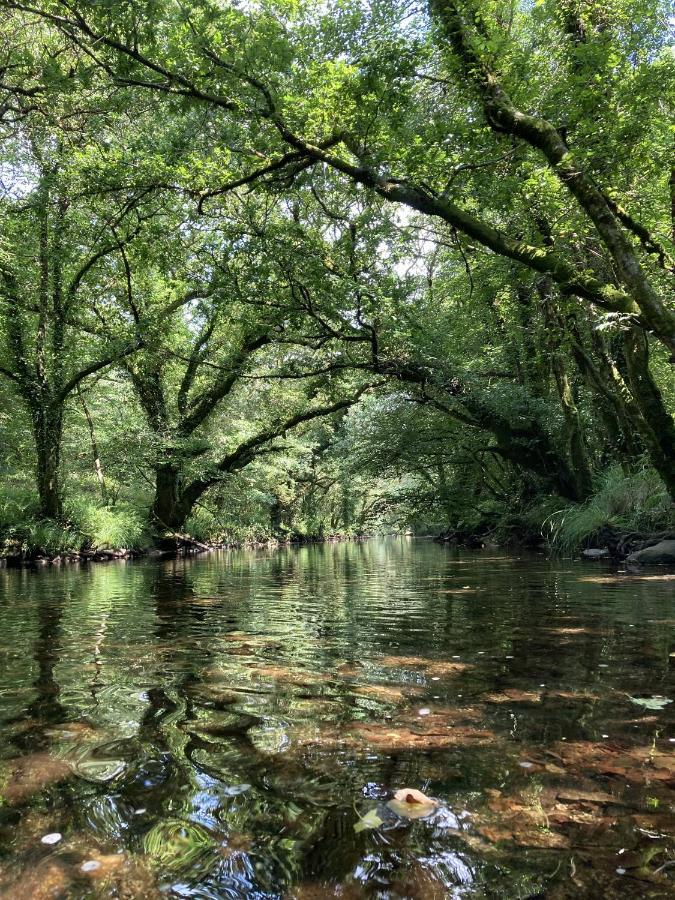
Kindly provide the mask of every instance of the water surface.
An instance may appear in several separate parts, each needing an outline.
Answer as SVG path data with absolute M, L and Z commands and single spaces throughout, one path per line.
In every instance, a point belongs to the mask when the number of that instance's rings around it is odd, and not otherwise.
M 603 565 L 489 552 L 463 554 L 427 541 L 392 539 L 308 548 L 214 554 L 189 560 L 126 562 L 0 573 L 0 896 L 10 898 L 383 898 L 667 897 L 675 887 L 675 702 L 675 581 L 661 574 L 616 576 Z M 420 789 L 436 802 L 430 815 L 416 820 L 392 811 L 387 801 L 398 788 Z

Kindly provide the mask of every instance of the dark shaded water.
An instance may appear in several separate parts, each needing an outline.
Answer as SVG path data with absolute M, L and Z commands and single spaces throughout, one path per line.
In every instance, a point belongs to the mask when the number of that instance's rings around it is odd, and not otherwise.
M 237 552 L 169 562 L 115 563 L 42 572 L 0 572 L 0 794 L 0 892 L 3 897 L 385 898 L 666 897 L 675 890 L 675 702 L 675 581 L 663 575 L 616 578 L 597 565 L 486 553 L 461 555 L 428 542 L 394 539 L 270 552 Z M 429 817 L 414 819 L 392 812 L 386 801 L 400 788 L 418 788 L 437 801 Z

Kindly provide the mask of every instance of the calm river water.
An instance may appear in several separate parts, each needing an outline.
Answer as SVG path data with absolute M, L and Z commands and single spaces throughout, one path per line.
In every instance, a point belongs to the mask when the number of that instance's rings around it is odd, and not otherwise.
M 601 564 L 546 560 L 543 556 L 460 552 L 422 540 L 389 539 L 273 551 L 219 553 L 188 560 L 127 562 L 0 573 L 0 897 L 20 898 L 388 898 L 664 897 L 675 895 L 675 582 L 663 573 L 616 575 Z M 388 805 L 399 789 L 420 790 L 433 800 L 416 819 L 416 804 Z

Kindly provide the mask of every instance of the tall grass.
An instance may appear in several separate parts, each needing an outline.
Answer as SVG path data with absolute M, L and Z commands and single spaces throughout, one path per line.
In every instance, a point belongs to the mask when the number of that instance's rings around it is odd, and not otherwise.
M 121 502 L 112 507 L 79 498 L 75 498 L 67 506 L 67 515 L 81 536 L 83 544 L 96 549 L 139 549 L 149 544 L 151 539 L 146 526 L 147 512 L 129 503 Z
M 66 505 L 64 523 L 39 518 L 36 493 L 25 485 L 6 483 L 0 487 L 0 555 L 43 555 L 51 557 L 87 549 L 138 549 L 148 545 L 151 541 L 146 525 L 147 515 L 146 511 L 129 503 L 119 503 L 113 508 L 80 496 L 74 496 Z
M 592 545 L 605 528 L 621 532 L 649 533 L 675 528 L 675 511 L 671 500 L 661 480 L 654 471 L 647 469 L 628 475 L 624 474 L 618 466 L 607 471 L 597 492 L 584 503 L 567 505 L 551 514 L 544 522 L 543 532 L 552 548 L 557 552 L 570 553 L 582 547 Z
M 53 556 L 78 550 L 82 540 L 76 528 L 70 525 L 39 519 L 35 493 L 23 484 L 4 483 L 0 491 L 0 556 L 20 554 Z

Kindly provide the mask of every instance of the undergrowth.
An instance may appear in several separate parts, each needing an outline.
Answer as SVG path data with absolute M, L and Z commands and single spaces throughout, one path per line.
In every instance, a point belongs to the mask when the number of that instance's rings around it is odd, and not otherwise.
M 542 531 L 549 544 L 556 552 L 569 553 L 586 546 L 591 546 L 604 530 L 610 529 L 618 532 L 655 533 L 675 528 L 675 510 L 663 483 L 654 471 L 645 469 L 627 476 L 617 467 L 608 470 L 595 494 L 583 503 L 570 503 L 552 513 L 545 519 Z
M 146 527 L 147 512 L 127 502 L 119 502 L 114 506 L 107 506 L 78 498 L 67 505 L 67 515 L 89 547 L 104 549 L 139 549 L 149 544 L 151 539 Z
M 77 552 L 87 549 L 139 549 L 152 543 L 145 524 L 147 515 L 145 510 L 123 501 L 111 507 L 84 497 L 75 497 L 66 505 L 63 523 L 40 518 L 34 493 L 23 485 L 5 484 L 0 490 L 0 556 L 54 556 Z

